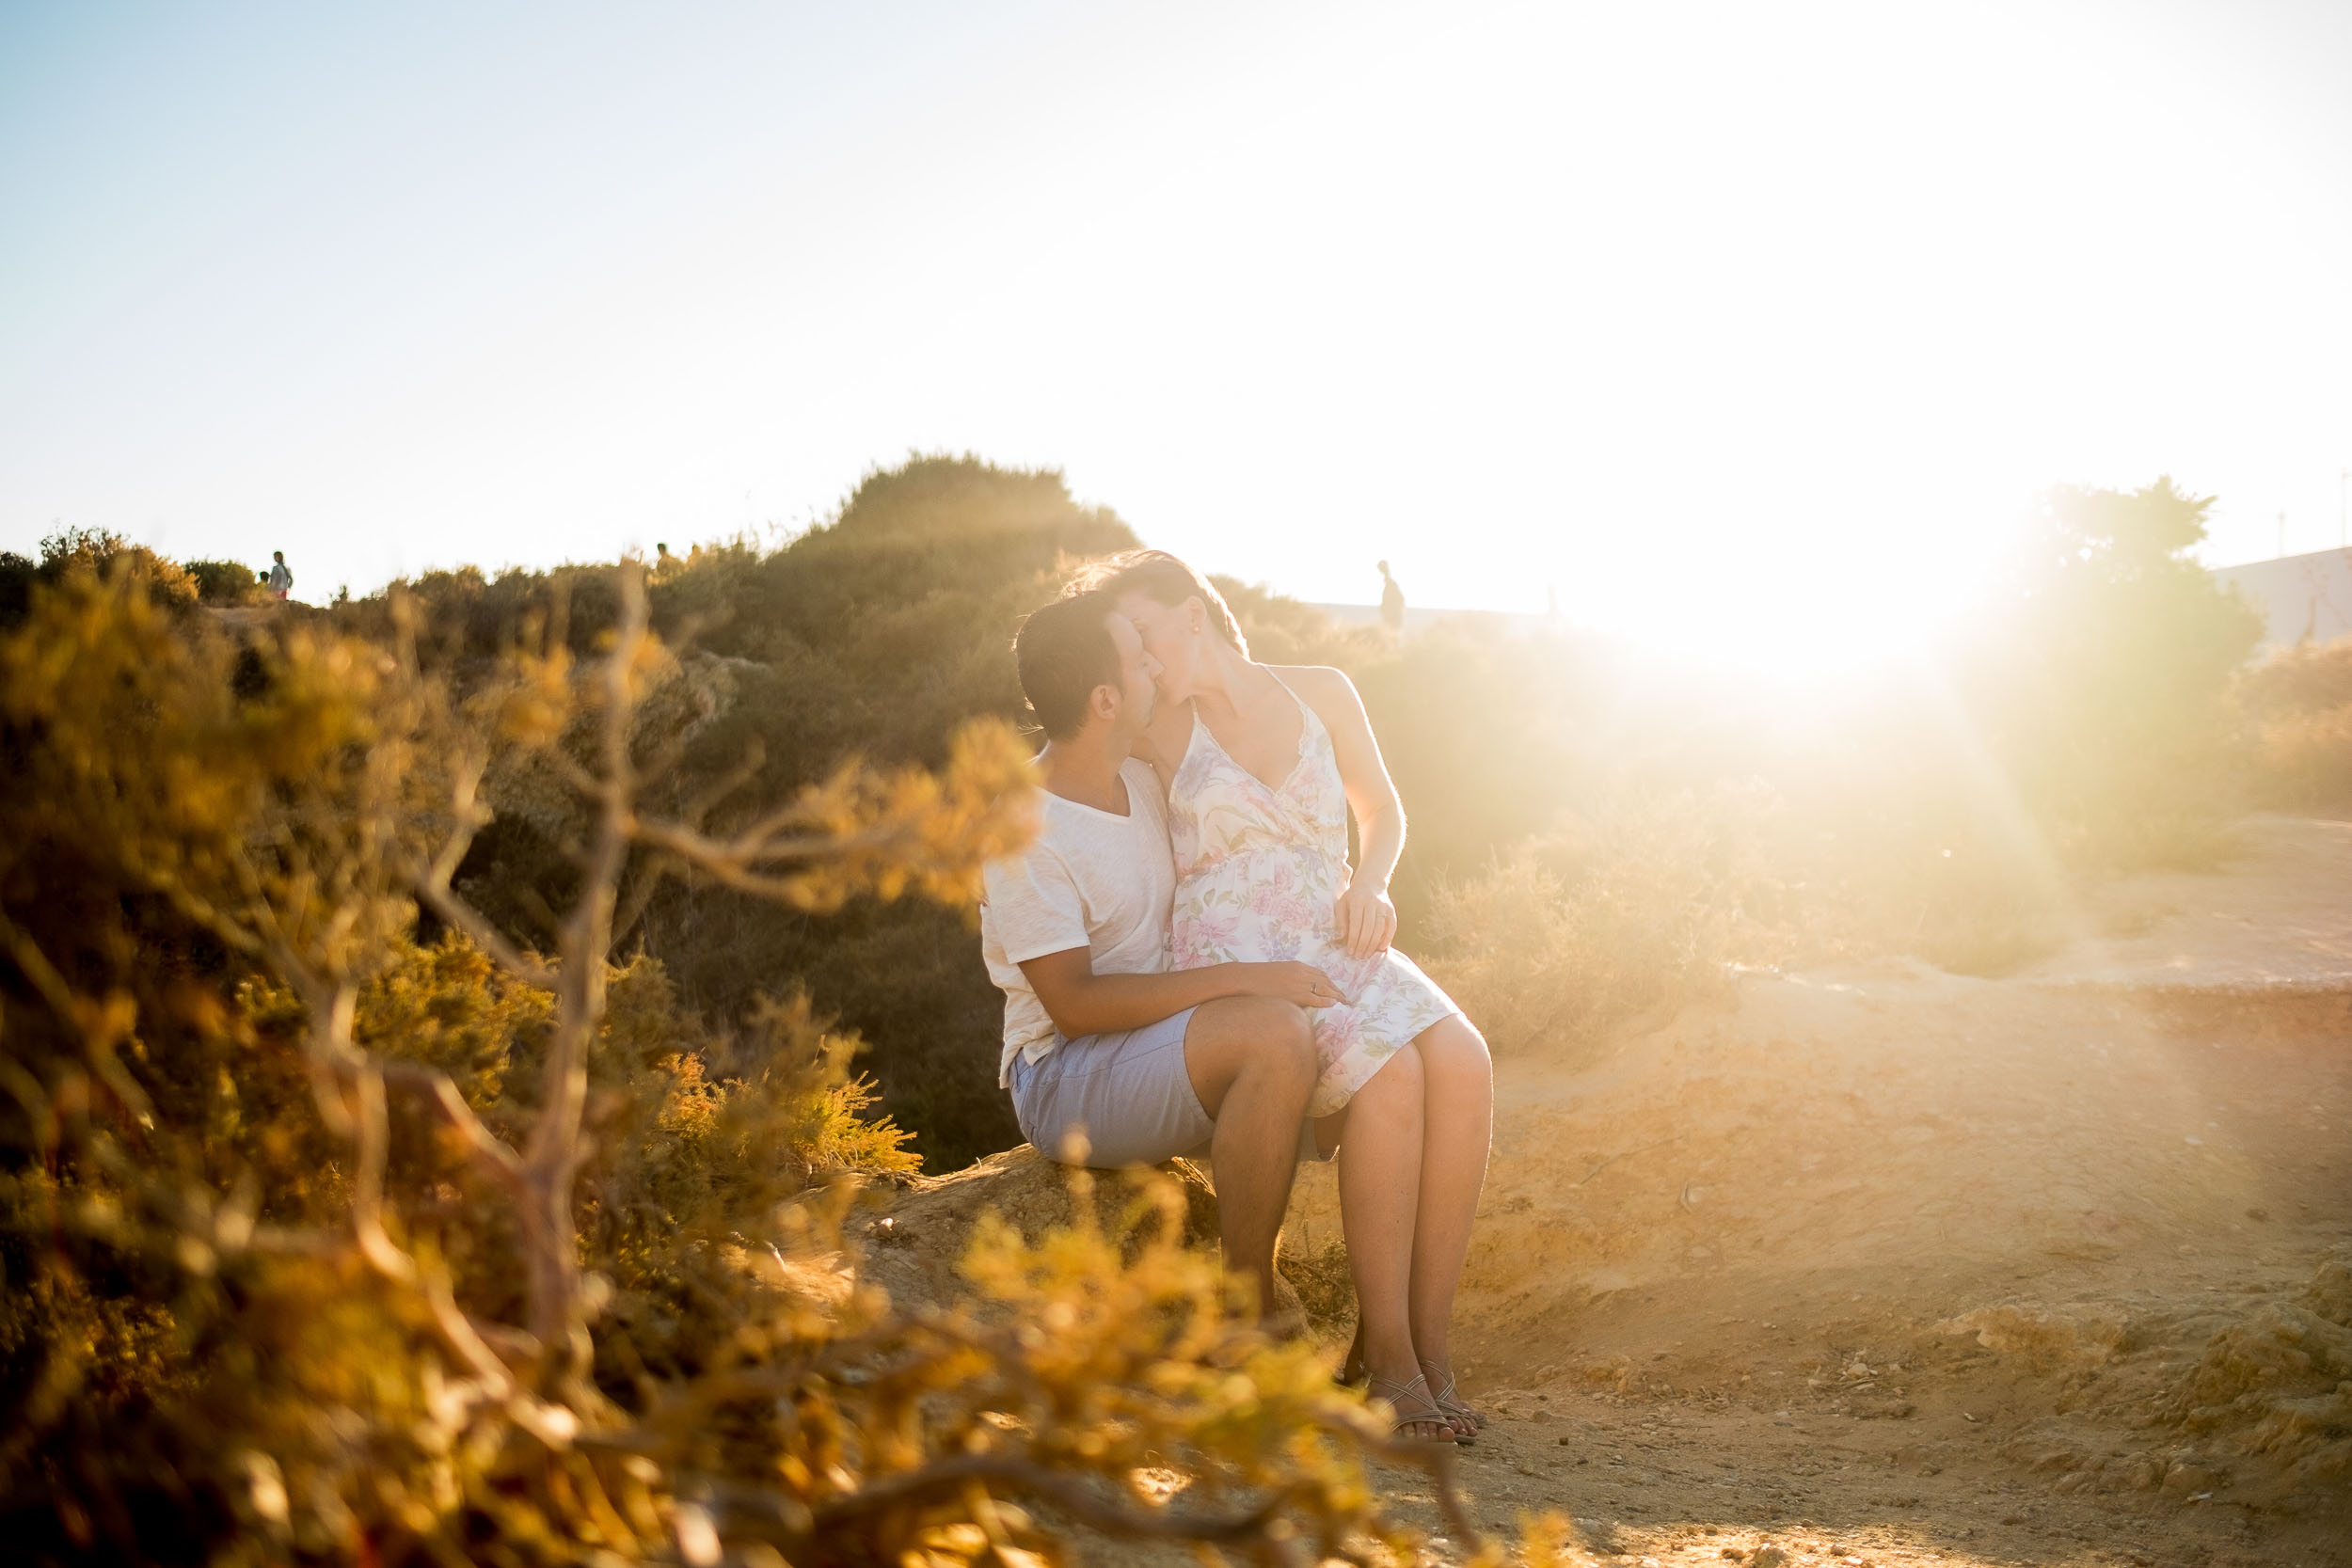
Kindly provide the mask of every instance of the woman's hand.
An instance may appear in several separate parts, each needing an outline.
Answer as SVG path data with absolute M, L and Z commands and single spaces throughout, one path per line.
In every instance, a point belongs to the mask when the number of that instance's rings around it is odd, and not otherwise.
M 1321 969 L 1301 961 L 1287 960 L 1254 963 L 1243 966 L 1253 972 L 1254 993 L 1284 1000 L 1305 1008 L 1326 1008 L 1346 1000 L 1337 984 Z
M 1396 911 L 1385 889 L 1352 880 L 1338 897 L 1335 907 L 1335 926 L 1338 938 L 1351 958 L 1362 960 L 1390 948 L 1399 922 Z

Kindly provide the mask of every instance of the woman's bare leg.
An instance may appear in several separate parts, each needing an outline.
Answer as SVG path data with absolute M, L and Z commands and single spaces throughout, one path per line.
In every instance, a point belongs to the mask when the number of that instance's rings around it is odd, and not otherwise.
M 1438 1368 L 1437 1383 L 1450 1372 L 1449 1323 L 1486 1168 L 1492 1132 L 1492 1063 L 1485 1040 L 1458 1013 L 1439 1022 L 1419 1035 L 1411 1045 L 1422 1069 L 1422 1108 L 1417 1213 L 1413 1227 L 1408 1295 L 1410 1337 L 1419 1359 Z
M 1411 1327 L 1410 1290 L 1424 1142 L 1422 1069 L 1418 1053 L 1410 1044 L 1385 1061 L 1352 1098 L 1338 1163 L 1343 1227 L 1359 1301 L 1360 1344 L 1370 1375 L 1400 1386 L 1421 1376 Z M 1410 1429 L 1411 1436 L 1443 1439 L 1451 1430 L 1441 1422 L 1426 1422 Z

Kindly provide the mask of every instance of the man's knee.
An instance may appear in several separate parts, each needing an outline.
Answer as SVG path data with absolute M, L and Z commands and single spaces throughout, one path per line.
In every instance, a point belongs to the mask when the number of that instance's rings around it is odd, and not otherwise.
M 1311 1017 L 1305 1010 L 1290 1003 L 1276 1001 L 1273 1006 L 1279 1010 L 1270 1014 L 1266 1022 L 1265 1042 L 1268 1057 L 1295 1074 L 1301 1075 L 1311 1081 L 1317 1070 L 1316 1051 Z
M 1311 1089 L 1316 1068 L 1311 1029 L 1303 1009 L 1275 998 L 1231 997 L 1204 1004 L 1195 1011 L 1184 1040 L 1186 1069 L 1201 1104 L 1213 1118 L 1221 1114 L 1227 1089 L 1244 1082 L 1263 1086 L 1280 1085 L 1287 1093 L 1295 1084 L 1301 1094 Z

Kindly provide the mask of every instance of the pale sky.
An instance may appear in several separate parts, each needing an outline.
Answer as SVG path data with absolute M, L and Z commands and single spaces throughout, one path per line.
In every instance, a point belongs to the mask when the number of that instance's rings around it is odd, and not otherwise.
M 2339 474 L 2352 467 L 2352 4 L 2311 3 L 1139 6 L 1060 4 L 72 5 L 0 0 L 0 546 L 28 552 L 57 525 L 107 527 L 177 555 L 291 560 L 304 598 L 455 562 L 545 564 L 818 520 L 872 467 L 941 449 L 1064 469 L 1080 498 L 1112 505 L 1155 545 L 1310 599 L 1372 600 L 1386 556 L 1416 603 L 1537 610 L 1653 639 L 1870 646 L 1949 612 L 2033 495 L 2055 481 L 2139 485 L 2163 471 L 2218 500 L 2213 562 L 2266 557 L 2339 543 Z

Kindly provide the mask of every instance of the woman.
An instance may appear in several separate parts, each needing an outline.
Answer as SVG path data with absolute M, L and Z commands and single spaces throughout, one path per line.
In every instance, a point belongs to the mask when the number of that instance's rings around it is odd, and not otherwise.
M 1338 982 L 1348 1002 L 1313 1015 L 1321 1070 L 1311 1109 L 1327 1149 L 1345 1122 L 1338 1161 L 1343 1223 L 1359 1304 L 1359 1327 L 1342 1377 L 1368 1376 L 1372 1391 L 1395 1408 L 1401 1435 L 1469 1442 L 1483 1420 L 1455 1397 L 1447 1330 L 1486 1162 L 1491 1131 L 1491 1064 L 1484 1040 L 1438 988 L 1391 944 L 1398 918 L 1387 890 L 1404 844 L 1404 813 L 1352 683 L 1337 669 L 1256 664 L 1221 594 L 1173 555 L 1137 550 L 1098 565 L 1086 580 L 1113 594 L 1160 667 L 1161 709 L 1138 749 L 1167 784 L 1178 879 L 1171 942 L 1176 967 L 1288 958 L 1314 963 Z M 1361 857 L 1348 863 L 1347 812 L 1355 811 Z

